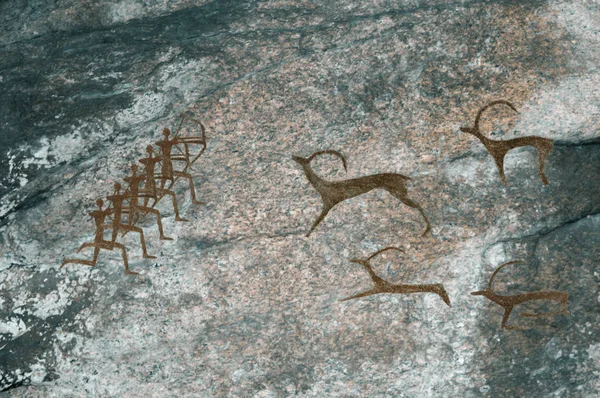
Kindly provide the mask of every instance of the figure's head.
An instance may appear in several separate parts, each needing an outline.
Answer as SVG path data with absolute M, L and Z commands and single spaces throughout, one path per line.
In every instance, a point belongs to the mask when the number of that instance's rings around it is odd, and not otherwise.
M 97 199 L 96 202 L 97 206 L 100 208 L 102 208 L 104 203 L 105 202 L 101 199 Z
M 152 145 L 148 145 L 146 148 L 146 152 L 150 154 L 154 153 L 153 152 L 153 148 Z
M 166 139 L 170 134 L 171 133 L 170 129 L 166 128 L 164 128 L 162 133 L 165 137 Z
M 136 164 L 132 164 L 131 167 L 131 169 L 134 175 L 138 170 L 138 166 Z
M 119 182 L 115 182 L 114 187 L 116 192 L 120 191 L 121 187 L 121 184 Z

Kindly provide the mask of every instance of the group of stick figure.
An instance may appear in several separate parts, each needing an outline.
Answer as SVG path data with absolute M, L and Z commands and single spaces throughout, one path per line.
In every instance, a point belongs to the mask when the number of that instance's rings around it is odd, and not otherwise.
M 129 269 L 126 247 L 117 241 L 120 231 L 123 236 L 130 232 L 138 232 L 144 258 L 157 258 L 148 254 L 143 230 L 135 224 L 141 221 L 146 215 L 151 214 L 156 216 L 158 229 L 161 240 L 173 240 L 164 234 L 161 213 L 154 208 L 163 197 L 170 195 L 176 221 L 189 221 L 180 216 L 176 195 L 172 188 L 177 179 L 184 178 L 188 180 L 191 193 L 192 203 L 197 204 L 204 204 L 197 200 L 192 177 L 187 171 L 206 149 L 206 139 L 204 126 L 197 120 L 184 115 L 174 136 L 170 138 L 171 132 L 167 127 L 163 131 L 163 139 L 155 143 L 160 150 L 160 154 L 156 154 L 152 145 L 146 147 L 147 157 L 138 160 L 144 167 L 143 173 L 139 174 L 137 164 L 131 164 L 131 175 L 122 179 L 128 186 L 123 192 L 120 182 L 115 182 L 113 193 L 105 198 L 111 203 L 104 209 L 104 200 L 100 199 L 96 201 L 97 209 L 89 212 L 95 223 L 96 228 L 94 241 L 84 243 L 79 247 L 78 252 L 85 248 L 94 247 L 94 254 L 92 260 L 69 258 L 65 259 L 60 268 L 69 263 L 76 263 L 95 267 L 101 249 L 112 251 L 116 248 L 121 250 L 126 274 L 138 274 Z M 178 136 L 185 119 L 190 120 L 200 126 L 201 136 Z M 201 150 L 195 155 L 191 155 L 190 146 L 201 145 Z M 172 162 L 182 162 L 184 167 L 176 171 Z M 110 239 L 105 239 L 105 233 L 108 229 L 112 231 Z M 157 167 L 160 163 L 160 171 L 157 173 Z M 173 149 L 177 149 L 178 153 L 174 153 Z
M 205 127 L 197 120 L 188 118 L 200 126 L 202 136 L 182 137 L 178 135 L 186 116 L 184 116 L 174 137 L 169 139 L 171 132 L 166 127 L 163 131 L 163 139 L 155 144 L 160 148 L 160 155 L 155 155 L 153 146 L 149 145 L 146 149 L 148 156 L 138 161 L 144 166 L 144 172 L 139 175 L 136 163 L 131 166 L 131 175 L 123 179 L 128 185 L 125 191 L 121 191 L 121 183 L 114 183 L 114 193 L 106 197 L 113 205 L 105 208 L 103 199 L 96 200 L 99 209 L 89 212 L 96 224 L 95 241 L 81 244 L 79 251 L 87 247 L 94 247 L 94 255 L 92 260 L 65 258 L 61 268 L 70 262 L 92 266 L 96 264 L 101 249 L 112 250 L 116 248 L 121 250 L 126 274 L 138 274 L 129 270 L 125 245 L 116 241 L 120 232 L 124 235 L 132 231 L 139 234 L 144 258 L 156 258 L 147 253 L 143 230 L 134 225 L 148 214 L 156 215 L 160 239 L 165 240 L 173 239 L 164 235 L 160 212 L 153 207 L 166 195 L 171 196 L 176 221 L 188 221 L 180 216 L 175 193 L 170 189 L 178 178 L 188 179 L 193 204 L 203 204 L 196 197 L 191 175 L 187 172 L 191 166 L 206 149 Z M 375 189 L 384 189 L 407 206 L 417 209 L 425 221 L 426 227 L 423 237 L 430 231 L 430 223 L 421 206 L 415 201 L 408 198 L 406 184 L 411 178 L 397 173 L 383 173 L 339 181 L 328 181 L 318 176 L 310 166 L 310 161 L 318 155 L 329 154 L 340 157 L 345 170 L 348 162 L 340 152 L 331 149 L 317 152 L 308 157 L 292 156 L 293 160 L 300 164 L 309 182 L 320 195 L 323 203 L 321 214 L 316 219 L 306 235 L 308 237 L 327 215 L 332 208 L 343 201 L 363 194 Z M 497 100 L 484 105 L 478 112 L 473 127 L 461 127 L 462 132 L 472 134 L 480 140 L 495 160 L 503 184 L 507 184 L 504 171 L 504 158 L 509 150 L 523 146 L 535 146 L 538 151 L 540 177 L 544 184 L 549 184 L 544 172 L 544 160 L 553 148 L 552 140 L 535 136 L 531 136 L 502 141 L 487 138 L 479 131 L 479 123 L 483 112 L 491 106 L 503 104 L 518 112 L 509 101 Z M 449 296 L 442 284 L 391 284 L 375 274 L 369 262 L 374 257 L 388 250 L 404 251 L 396 247 L 387 247 L 364 259 L 353 259 L 349 261 L 362 265 L 368 273 L 375 286 L 371 289 L 347 298 L 342 301 L 383 293 L 435 293 L 447 304 L 451 307 Z M 511 261 L 498 267 L 491 277 L 488 287 L 484 290 L 472 293 L 472 295 L 482 295 L 505 308 L 501 328 L 517 329 L 506 324 L 514 305 L 533 300 L 553 300 L 561 303 L 561 311 L 542 314 L 520 314 L 524 316 L 533 317 L 567 313 L 565 308 L 568 297 L 567 292 L 542 291 L 510 296 L 499 295 L 492 290 L 491 283 L 498 271 L 505 266 L 520 261 Z M 202 145 L 202 150 L 195 156 L 191 156 L 190 145 Z M 173 167 L 174 161 L 183 162 L 184 166 L 180 171 Z M 112 230 L 110 241 L 105 239 L 104 232 L 108 229 Z M 172 153 L 175 147 L 180 153 Z M 160 163 L 160 172 L 155 171 Z M 105 222 L 107 218 L 111 219 L 110 223 Z
M 337 181 L 328 181 L 318 176 L 310 166 L 310 161 L 319 155 L 326 154 L 337 156 L 341 160 L 345 171 L 347 167 L 346 158 L 338 151 L 330 149 L 316 152 L 308 157 L 292 156 L 293 160 L 301 166 L 309 182 L 320 195 L 323 203 L 321 212 L 306 235 L 308 237 L 323 220 L 334 206 L 346 200 L 366 193 L 376 189 L 383 189 L 406 205 L 418 210 L 427 225 L 423 237 L 430 231 L 430 223 L 420 205 L 407 197 L 406 182 L 412 178 L 396 173 L 384 173 Z M 492 106 L 503 104 L 518 113 L 515 107 L 507 100 L 497 100 L 489 103 L 478 110 L 473 127 L 461 127 L 460 131 L 473 135 L 480 140 L 495 160 L 502 183 L 506 186 L 506 178 L 504 172 L 504 159 L 508 151 L 517 147 L 532 146 L 537 149 L 539 165 L 538 171 L 543 184 L 547 185 L 548 181 L 544 173 L 544 161 L 553 148 L 552 140 L 535 136 L 522 137 L 508 140 L 493 140 L 483 136 L 479 128 L 479 123 L 483 112 Z M 539 314 L 524 313 L 520 316 L 531 317 L 549 316 L 557 314 L 568 314 L 566 307 L 568 296 L 567 292 L 549 291 L 541 291 L 509 296 L 499 295 L 492 290 L 492 280 L 500 269 L 507 265 L 518 263 L 521 261 L 513 261 L 500 265 L 494 272 L 486 289 L 471 293 L 473 295 L 482 295 L 506 309 L 500 328 L 513 329 L 520 329 L 520 327 L 507 325 L 508 319 L 515 305 L 534 300 L 545 300 L 558 301 L 561 305 L 561 311 Z M 396 247 L 387 247 L 378 251 L 366 259 L 353 259 L 349 261 L 362 265 L 369 275 L 375 286 L 371 289 L 341 300 L 345 301 L 382 293 L 433 293 L 438 295 L 447 305 L 451 306 L 449 296 L 442 284 L 392 284 L 375 274 L 369 262 L 373 258 L 388 250 L 404 251 Z

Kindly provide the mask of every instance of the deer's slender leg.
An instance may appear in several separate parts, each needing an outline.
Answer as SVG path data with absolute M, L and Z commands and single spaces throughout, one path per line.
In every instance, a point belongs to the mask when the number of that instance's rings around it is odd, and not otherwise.
M 501 328 L 504 328 L 508 330 L 526 330 L 526 328 L 522 327 L 514 326 L 510 325 L 506 325 L 507 322 L 513 308 L 512 306 L 508 307 L 505 307 L 505 311 L 501 325 Z
M 449 306 L 451 306 L 451 302 L 450 301 L 449 296 L 443 285 L 444 284 L 434 284 L 432 288 L 432 292 L 438 294 L 443 301 Z
M 539 172 L 539 173 L 543 183 L 548 186 L 548 181 L 544 173 L 545 160 L 547 156 L 551 151 L 552 150 L 552 146 L 549 147 L 545 146 L 539 146 L 538 149 Z
M 505 328 L 505 327 L 510 315 L 513 308 L 512 306 L 508 306 L 510 307 L 505 307 L 505 310 L 501 324 L 501 328 Z
M 430 230 L 430 225 L 429 221 L 424 212 L 421 206 L 416 202 L 405 197 L 398 195 L 391 191 L 387 191 L 389 192 L 403 203 L 408 206 L 417 209 L 420 213 L 424 219 L 426 223 L 426 229 L 422 235 L 423 236 L 425 236 Z
M 503 184 L 507 185 L 504 169 L 504 158 L 506 154 L 507 153 L 498 153 L 493 155 L 496 164 Z
M 563 314 L 569 314 L 569 313 L 566 309 L 566 304 L 568 299 L 568 295 L 567 293 L 559 295 L 559 299 L 561 304 L 561 310 L 559 311 L 548 312 L 539 314 L 529 313 L 521 313 L 520 316 L 527 317 L 540 317 L 556 315 Z
M 333 207 L 323 207 L 321 214 L 319 216 L 313 224 L 310 230 L 309 231 L 306 235 L 306 237 L 308 237 L 318 225 L 326 216 L 331 209 Z
M 568 312 L 562 311 L 563 310 L 560 311 L 550 312 L 538 314 L 530 313 L 521 313 L 520 316 L 533 318 L 536 317 L 540 317 L 551 316 L 561 314 L 568 314 Z

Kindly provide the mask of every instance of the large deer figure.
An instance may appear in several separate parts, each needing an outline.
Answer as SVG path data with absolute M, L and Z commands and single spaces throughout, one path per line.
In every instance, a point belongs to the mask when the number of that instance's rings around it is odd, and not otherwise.
M 375 189 L 384 189 L 403 203 L 418 210 L 425 220 L 427 226 L 423 234 L 424 237 L 430 229 L 430 225 L 428 220 L 419 204 L 407 198 L 406 182 L 412 178 L 399 174 L 386 173 L 372 175 L 340 181 L 328 181 L 321 178 L 314 172 L 310 165 L 310 161 L 320 154 L 331 154 L 340 158 L 343 163 L 344 169 L 347 170 L 347 163 L 345 158 L 340 152 L 333 150 L 317 151 L 307 158 L 292 155 L 292 159 L 301 165 L 308 180 L 319 193 L 321 196 L 323 203 L 322 211 L 306 235 L 308 237 L 317 226 L 334 206 L 341 202 L 368 192 Z
M 488 151 L 493 157 L 497 166 L 501 178 L 504 185 L 506 185 L 506 178 L 504 172 L 504 159 L 509 150 L 524 146 L 532 146 L 538 149 L 539 173 L 543 183 L 547 185 L 548 181 L 544 173 L 544 162 L 547 156 L 553 150 L 553 141 L 539 136 L 533 136 L 521 137 L 502 141 L 498 140 L 494 140 L 483 136 L 479 128 L 479 124 L 482 113 L 491 106 L 499 104 L 503 104 L 509 106 L 513 111 L 518 112 L 512 104 L 505 100 L 497 100 L 489 103 L 481 108 L 477 113 L 473 127 L 461 127 L 460 131 L 473 135 L 479 139 L 484 145 Z
M 522 327 L 510 326 L 506 325 L 514 306 L 526 302 L 536 300 L 549 300 L 556 301 L 561 303 L 561 311 L 538 314 L 526 313 L 519 314 L 525 317 L 538 317 L 555 315 L 560 314 L 569 314 L 566 310 L 566 305 L 568 298 L 568 292 L 550 291 L 544 291 L 532 292 L 508 296 L 496 294 L 492 289 L 492 283 L 495 276 L 503 267 L 514 264 L 523 263 L 523 261 L 512 261 L 501 265 L 494 271 L 485 290 L 473 292 L 470 295 L 482 295 L 495 303 L 503 307 L 505 311 L 501 324 L 501 328 L 516 330 L 523 329 Z

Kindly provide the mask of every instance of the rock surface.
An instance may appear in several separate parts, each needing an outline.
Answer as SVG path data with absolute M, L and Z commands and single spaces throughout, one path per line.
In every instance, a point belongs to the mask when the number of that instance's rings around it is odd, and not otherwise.
M 600 390 L 600 182 L 600 9 L 595 1 L 293 1 L 38 1 L 10 0 L 0 3 L 0 177 L 0 389 L 3 396 L 207 396 L 306 397 L 527 396 L 590 397 Z M 93 237 L 94 226 L 88 214 L 97 198 L 107 196 L 165 127 L 176 127 L 183 111 L 203 121 L 209 138 L 208 149 L 192 168 L 198 196 L 206 205 L 192 205 L 187 184 L 176 183 L 181 212 L 190 222 L 176 222 L 167 202 L 158 204 L 169 241 L 162 241 L 149 218 L 142 224 L 153 260 L 143 259 L 136 235 L 123 237 L 135 276 L 124 275 L 119 252 L 102 251 L 97 267 L 70 264 L 59 271 L 60 263 Z M 309 238 L 304 236 L 320 212 L 321 200 L 292 157 L 326 149 L 339 149 L 349 161 L 347 174 L 335 157 L 320 156 L 311 163 L 318 174 L 331 181 L 385 172 L 409 175 L 408 197 L 421 204 L 432 225 L 432 233 L 421 238 L 425 226 L 419 213 L 380 189 L 344 202 L 334 208 Z M 502 185 L 494 162 L 481 143 L 457 128 L 472 124 L 478 108 L 498 97 L 513 101 L 520 114 L 498 106 L 485 114 L 480 125 L 489 137 L 500 139 L 536 135 L 553 139 L 556 145 L 546 161 L 547 187 L 539 179 L 535 148 L 513 149 L 504 160 L 508 185 Z M 509 323 L 529 330 L 500 330 L 503 309 L 485 298 L 468 295 L 485 287 L 495 267 L 515 258 L 526 262 L 500 271 L 493 286 L 497 292 L 568 291 L 568 315 L 528 319 L 518 313 L 556 311 L 556 304 L 528 303 L 514 309 Z M 393 283 L 444 283 L 453 307 L 449 308 L 434 294 L 380 295 L 344 302 L 338 300 L 372 287 L 367 273 L 349 258 L 365 258 L 385 246 L 400 246 L 406 254 L 387 253 L 371 261 L 377 273 Z

